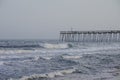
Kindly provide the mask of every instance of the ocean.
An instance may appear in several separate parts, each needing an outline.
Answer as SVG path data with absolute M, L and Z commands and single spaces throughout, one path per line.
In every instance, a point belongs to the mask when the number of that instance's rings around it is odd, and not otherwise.
M 0 40 L 0 80 L 81 80 L 119 80 L 120 74 L 119 76 L 120 68 L 120 42 L 60 42 L 57 40 Z

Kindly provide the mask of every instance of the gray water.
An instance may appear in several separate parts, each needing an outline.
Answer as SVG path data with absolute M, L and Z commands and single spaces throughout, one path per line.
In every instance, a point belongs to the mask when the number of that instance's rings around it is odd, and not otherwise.
M 94 43 L 95 42 L 88 43 L 90 42 L 84 43 L 86 42 L 82 43 L 79 42 L 73 43 L 59 42 L 55 40 L 1 40 L 0 43 L 0 80 L 10 80 L 8 79 L 15 80 L 20 80 L 18 79 L 25 80 L 42 80 L 43 77 L 50 78 L 50 77 L 54 78 L 56 74 L 57 75 L 62 75 L 62 77 L 64 73 L 72 73 L 91 74 L 95 74 L 100 73 L 103 71 L 102 70 L 114 68 L 119 68 L 120 66 L 120 43 L 118 42 L 106 43 L 108 42 Z M 58 72 L 56 73 L 53 72 Z

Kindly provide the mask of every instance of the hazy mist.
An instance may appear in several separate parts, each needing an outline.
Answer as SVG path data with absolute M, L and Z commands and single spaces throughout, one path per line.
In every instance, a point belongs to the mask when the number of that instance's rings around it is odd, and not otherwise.
M 0 0 L 0 39 L 57 39 L 59 36 L 59 31 L 64 30 L 70 30 L 72 26 L 73 30 L 120 30 L 120 0 Z

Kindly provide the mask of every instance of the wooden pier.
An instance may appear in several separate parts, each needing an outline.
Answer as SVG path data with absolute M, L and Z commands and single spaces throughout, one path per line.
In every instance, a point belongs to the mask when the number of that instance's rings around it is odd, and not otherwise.
M 60 31 L 60 41 L 73 42 L 119 42 L 120 40 L 120 30 L 114 30 L 106 31 L 108 30 L 104 31 Z

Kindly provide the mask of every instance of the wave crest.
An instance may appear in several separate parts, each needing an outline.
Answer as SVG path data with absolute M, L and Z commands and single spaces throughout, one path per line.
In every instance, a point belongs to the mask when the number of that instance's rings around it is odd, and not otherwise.
M 44 43 L 44 44 L 39 45 L 44 48 L 51 49 L 64 49 L 72 47 L 70 44 L 65 43 L 53 44 L 48 43 Z
M 28 76 L 23 76 L 22 78 L 18 79 L 12 79 L 12 78 L 8 80 L 30 80 L 41 79 L 39 80 L 47 78 L 53 78 L 59 76 L 64 76 L 66 74 L 70 74 L 75 72 L 77 70 L 75 69 L 69 69 L 65 70 L 62 70 L 48 73 L 42 74 L 35 74 Z

